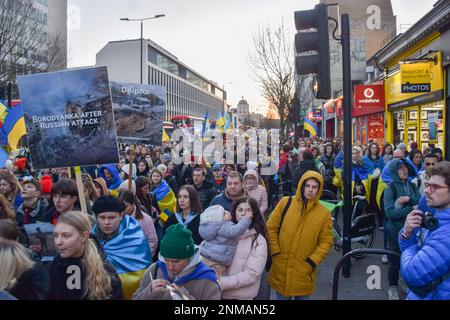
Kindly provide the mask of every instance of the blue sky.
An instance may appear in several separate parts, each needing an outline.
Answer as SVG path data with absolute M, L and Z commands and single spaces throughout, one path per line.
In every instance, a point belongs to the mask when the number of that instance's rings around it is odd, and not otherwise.
M 293 16 L 294 11 L 314 8 L 318 0 L 160 0 L 68 0 L 69 8 L 79 10 L 81 19 L 74 24 L 69 22 L 68 38 L 69 50 L 69 67 L 89 66 L 95 64 L 95 54 L 109 41 L 140 38 L 140 22 L 123 22 L 118 19 L 122 17 L 137 18 L 149 17 L 163 13 L 165 17 L 144 22 L 144 37 L 150 38 L 168 50 L 180 60 L 204 76 L 216 82 L 227 90 L 230 103 L 235 106 L 242 95 L 249 101 L 252 111 L 262 112 L 265 104 L 257 84 L 252 79 L 247 60 L 248 54 L 252 49 L 252 37 L 259 25 L 268 23 L 276 27 L 282 19 L 293 37 L 295 31 Z M 436 0 L 392 0 L 394 13 L 397 17 L 397 24 L 412 24 L 432 8 Z

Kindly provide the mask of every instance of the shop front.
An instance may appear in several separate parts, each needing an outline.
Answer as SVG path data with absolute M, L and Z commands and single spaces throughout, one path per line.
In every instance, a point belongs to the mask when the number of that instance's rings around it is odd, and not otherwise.
M 445 108 L 444 83 L 444 74 L 442 66 L 442 55 L 441 51 L 432 52 L 421 58 L 421 61 L 416 63 L 412 61 L 407 69 L 402 68 L 400 71 L 392 75 L 385 80 L 385 85 L 387 124 L 386 141 L 397 144 L 403 142 L 409 146 L 411 142 L 418 142 L 420 150 L 425 150 L 429 145 L 432 147 L 438 147 L 444 150 L 445 142 L 444 126 L 446 114 Z M 421 79 L 420 87 L 409 80 L 410 74 L 427 76 L 428 80 Z
M 360 143 L 367 144 L 371 141 L 378 143 L 380 145 L 384 145 L 384 116 L 385 108 L 384 89 L 383 82 L 369 85 L 355 85 L 354 90 L 354 106 L 352 111 L 353 125 L 353 138 Z
M 330 99 L 324 103 L 323 108 L 324 133 L 324 137 L 327 138 L 332 138 L 336 137 L 336 114 L 335 99 Z

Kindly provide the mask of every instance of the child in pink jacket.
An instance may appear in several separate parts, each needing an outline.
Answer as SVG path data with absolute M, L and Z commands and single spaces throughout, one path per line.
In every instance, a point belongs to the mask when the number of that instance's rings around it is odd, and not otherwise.
M 244 176 L 244 187 L 248 195 L 256 200 L 259 208 L 262 214 L 264 215 L 268 208 L 268 198 L 266 189 L 262 185 L 258 184 L 260 179 L 258 173 L 254 170 L 247 170 Z

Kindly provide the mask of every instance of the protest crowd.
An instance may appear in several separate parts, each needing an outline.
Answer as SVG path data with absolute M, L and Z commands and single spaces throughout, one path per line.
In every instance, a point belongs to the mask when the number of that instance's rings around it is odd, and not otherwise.
M 343 165 L 342 143 L 338 138 L 325 140 L 315 137 L 285 142 L 280 145 L 278 172 L 273 175 L 261 175 L 261 164 L 250 161 L 237 165 L 203 161 L 198 164 L 175 164 L 172 159 L 174 144 L 166 141 L 160 146 L 142 145 L 120 146 L 120 163 L 82 168 L 82 179 L 87 213 L 82 212 L 75 175 L 70 169 L 33 170 L 27 150 L 11 154 L 0 174 L 0 299 L 72 300 L 79 299 L 99 300 L 112 299 L 157 300 L 165 299 L 228 300 L 254 300 L 267 271 L 267 281 L 278 300 L 307 300 L 315 290 L 317 270 L 333 247 L 333 220 L 329 210 L 320 203 L 323 194 L 334 194 L 338 200 L 342 195 Z M 377 228 L 383 233 L 385 248 L 398 252 L 402 256 L 382 256 L 383 263 L 389 263 L 389 299 L 398 299 L 398 282 L 401 275 L 409 287 L 408 299 L 450 299 L 450 228 L 450 163 L 443 161 L 441 149 L 430 147 L 420 152 L 416 143 L 381 146 L 374 142 L 367 145 L 352 146 L 352 176 L 353 196 L 359 196 L 365 204 L 364 211 L 376 213 Z M 423 227 L 424 213 L 431 214 L 440 226 L 436 229 Z M 49 237 L 38 226 L 52 225 Z M 236 152 L 246 152 L 249 144 L 237 148 Z

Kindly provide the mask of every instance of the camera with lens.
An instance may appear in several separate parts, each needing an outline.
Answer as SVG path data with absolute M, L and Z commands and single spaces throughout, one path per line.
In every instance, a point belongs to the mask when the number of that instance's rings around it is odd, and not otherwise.
M 431 213 L 427 212 L 421 217 L 423 217 L 422 222 L 422 227 L 432 231 L 437 229 L 439 224 L 438 219 L 434 217 Z

